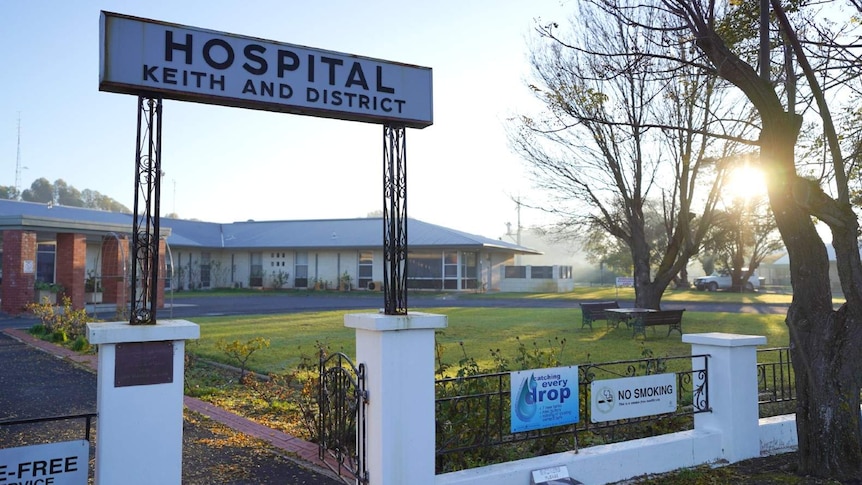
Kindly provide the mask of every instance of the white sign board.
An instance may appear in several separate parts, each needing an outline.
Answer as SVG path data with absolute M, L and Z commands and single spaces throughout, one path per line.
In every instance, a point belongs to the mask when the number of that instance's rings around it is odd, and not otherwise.
M 617 277 L 616 280 L 616 286 L 619 287 L 634 287 L 634 277 Z
M 539 484 L 548 482 L 554 480 L 558 480 L 564 478 L 569 478 L 568 468 L 564 466 L 556 466 L 553 467 L 532 471 L 532 479 L 534 484 Z
M 86 485 L 88 480 L 88 472 L 89 442 L 85 440 L 70 441 L 4 449 L 0 449 L 0 484 L 5 485 Z
M 677 387 L 676 374 L 668 373 L 646 376 L 593 381 L 591 385 L 591 422 L 600 422 L 669 413 L 677 410 Z
M 102 11 L 100 18 L 100 66 L 99 89 L 103 91 L 158 97 L 205 103 L 377 123 L 390 123 L 423 129 L 433 123 L 432 96 L 432 69 L 416 66 L 157 21 Z

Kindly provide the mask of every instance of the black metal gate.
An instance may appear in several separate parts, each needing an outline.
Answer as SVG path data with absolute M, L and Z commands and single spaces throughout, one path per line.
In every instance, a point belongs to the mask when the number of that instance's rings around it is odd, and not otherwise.
M 365 410 L 368 399 L 368 393 L 365 387 L 365 364 L 357 366 L 343 353 L 334 353 L 328 356 L 321 349 L 319 364 L 318 404 L 319 408 L 318 423 L 319 455 L 322 460 L 329 463 L 326 459 L 327 454 L 334 458 L 336 465 L 329 467 L 340 476 L 347 474 L 361 484 L 368 483 L 368 472 L 366 468 L 366 439 Z

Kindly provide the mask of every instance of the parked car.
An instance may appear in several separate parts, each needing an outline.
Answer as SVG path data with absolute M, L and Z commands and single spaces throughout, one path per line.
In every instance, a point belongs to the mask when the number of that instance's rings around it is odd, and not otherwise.
M 727 290 L 732 288 L 732 277 L 728 270 L 715 271 L 712 275 L 695 278 L 694 282 L 695 288 L 700 291 L 708 291 Z M 762 279 L 755 274 L 749 277 L 744 289 L 747 291 L 756 291 L 761 287 Z

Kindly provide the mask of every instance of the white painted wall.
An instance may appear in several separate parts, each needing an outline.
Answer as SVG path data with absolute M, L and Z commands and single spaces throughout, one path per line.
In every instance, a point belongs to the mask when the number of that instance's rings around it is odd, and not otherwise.
M 735 462 L 769 453 L 789 450 L 796 446 L 795 427 L 791 419 L 783 417 L 758 420 L 756 356 L 757 346 L 767 343 L 765 337 L 719 333 L 683 334 L 683 341 L 692 344 L 692 355 L 709 355 L 707 382 L 711 412 L 695 414 L 695 430 L 566 452 L 437 475 L 428 472 L 423 458 L 410 469 L 409 483 L 443 485 L 527 485 L 533 470 L 561 466 L 566 466 L 571 477 L 589 485 L 615 482 L 646 474 L 660 473 L 710 463 Z M 377 428 L 368 438 L 369 454 L 369 472 L 373 483 L 408 483 L 400 473 L 410 454 L 396 453 L 391 447 L 393 442 L 418 454 L 412 446 L 427 443 L 419 448 L 433 457 L 426 444 L 434 440 L 434 413 L 418 400 L 405 402 L 403 391 L 423 393 L 424 398 L 433 403 L 426 390 L 415 387 L 417 383 L 430 381 L 433 370 L 433 332 L 426 326 L 424 333 L 403 333 L 410 329 L 394 317 L 379 317 L 381 322 L 390 322 L 390 327 L 380 329 L 375 316 L 349 317 L 344 318 L 346 325 L 357 329 L 357 361 L 368 364 L 370 398 L 368 424 L 370 429 Z M 704 362 L 701 356 L 692 359 L 693 371 L 701 370 Z M 373 477 L 389 477 L 392 481 L 375 482 Z M 382 385 L 380 379 L 399 385 L 395 387 Z M 383 377 L 371 378 L 372 373 L 381 373 Z

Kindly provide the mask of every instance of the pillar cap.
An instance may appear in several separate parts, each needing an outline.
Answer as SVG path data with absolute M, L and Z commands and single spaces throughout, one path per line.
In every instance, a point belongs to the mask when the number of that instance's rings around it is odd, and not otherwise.
M 682 335 L 682 342 L 692 344 L 707 345 L 721 347 L 739 347 L 764 345 L 768 342 L 765 336 L 744 335 L 716 332 L 711 333 L 689 334 Z
M 408 315 L 387 315 L 380 313 L 365 313 L 349 314 L 345 315 L 345 327 L 373 331 L 415 330 L 422 329 L 430 329 L 447 328 L 448 316 L 418 312 L 408 312 Z
M 169 319 L 159 321 L 154 325 L 132 325 L 125 321 L 121 322 L 93 322 L 87 323 L 87 337 L 90 344 L 102 344 L 135 342 L 168 341 L 196 339 L 200 338 L 200 326 L 194 323 L 186 320 Z

